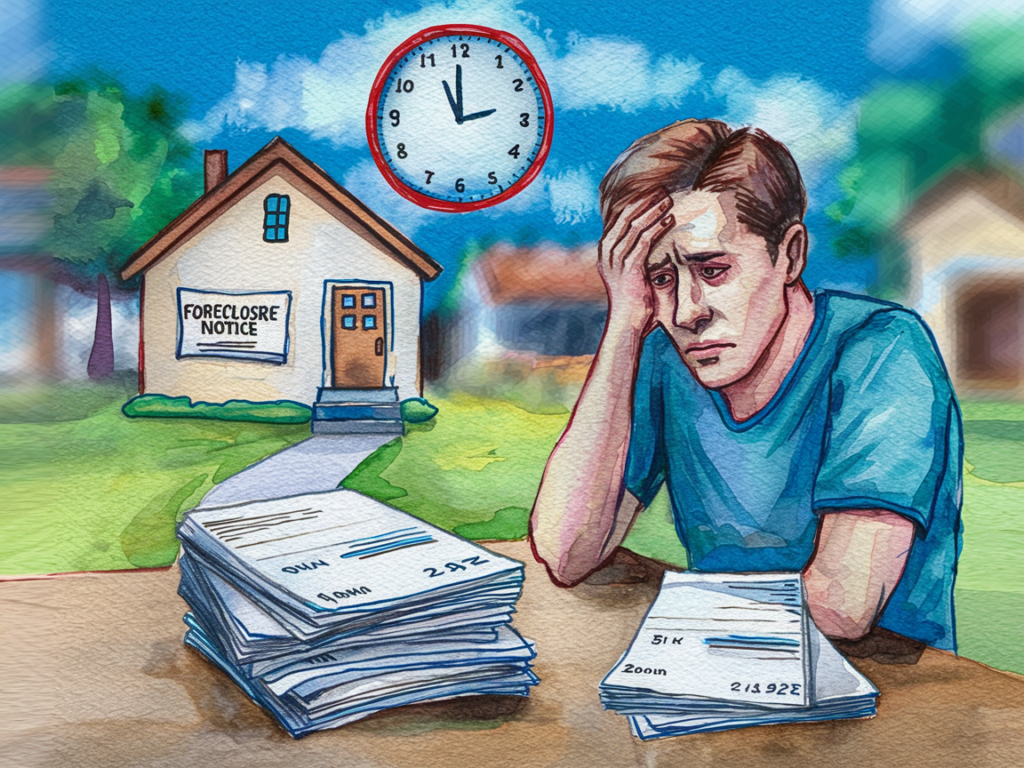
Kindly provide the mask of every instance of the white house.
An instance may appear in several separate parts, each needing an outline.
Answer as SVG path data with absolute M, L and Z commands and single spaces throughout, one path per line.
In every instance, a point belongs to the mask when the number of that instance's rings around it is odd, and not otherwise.
M 407 238 L 278 136 L 229 175 L 225 150 L 205 152 L 205 193 L 137 252 L 121 272 L 124 279 L 143 273 L 140 307 L 139 393 L 187 396 L 196 401 L 219 403 L 234 399 L 261 402 L 288 400 L 314 406 L 314 431 L 380 431 L 373 418 L 394 422 L 400 400 L 421 395 L 420 326 L 423 281 L 436 279 L 442 268 Z

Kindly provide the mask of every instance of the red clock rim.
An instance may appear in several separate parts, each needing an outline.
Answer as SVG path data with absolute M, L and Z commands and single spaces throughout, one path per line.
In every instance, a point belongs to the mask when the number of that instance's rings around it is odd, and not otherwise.
M 553 105 L 548 84 L 535 59 L 522 41 L 509 33 L 478 25 L 439 25 L 422 30 L 399 45 L 388 57 L 380 68 L 371 90 L 365 118 L 367 136 L 371 152 L 378 168 L 390 186 L 401 196 L 427 209 L 445 212 L 466 212 L 486 208 L 503 202 L 526 188 L 539 174 L 548 156 L 553 137 Z M 412 50 L 430 40 L 451 35 L 464 35 L 493 38 L 512 49 L 528 66 L 540 91 L 545 111 L 545 126 L 537 156 L 526 173 L 498 195 L 483 200 L 462 202 L 439 200 L 420 193 L 402 182 L 387 163 L 380 148 L 376 117 L 377 107 L 389 74 L 399 61 Z

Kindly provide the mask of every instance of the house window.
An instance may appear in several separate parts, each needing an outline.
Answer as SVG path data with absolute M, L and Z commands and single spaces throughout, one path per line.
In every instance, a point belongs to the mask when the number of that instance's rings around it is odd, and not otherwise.
M 356 297 L 353 295 L 348 295 L 342 294 L 342 304 L 343 308 L 355 308 L 356 304 Z
M 375 302 L 376 295 L 373 293 L 362 294 L 362 307 L 367 308 L 374 308 L 376 305 L 376 300 Z
M 343 328 L 348 329 L 356 329 L 356 315 L 343 315 L 342 320 Z
M 268 242 L 286 242 L 288 238 L 288 221 L 290 208 L 289 197 L 285 195 L 271 194 L 266 197 L 264 203 L 265 214 L 264 223 L 264 240 Z
M 363 329 L 376 329 L 376 319 L 374 315 L 363 315 Z

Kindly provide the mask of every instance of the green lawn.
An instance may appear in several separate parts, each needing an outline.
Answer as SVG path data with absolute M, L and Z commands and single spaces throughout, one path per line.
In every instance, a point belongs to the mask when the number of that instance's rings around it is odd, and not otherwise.
M 433 423 L 381 448 L 350 475 L 344 485 L 367 493 L 436 524 L 473 538 L 516 538 L 525 536 L 527 519 L 546 458 L 567 421 L 568 413 L 534 414 L 506 402 L 459 395 L 430 399 L 441 408 Z M 956 589 L 960 653 L 1002 669 L 1024 673 L 1024 556 L 1024 443 L 1024 404 L 964 404 L 966 456 L 963 520 L 965 531 Z M 625 545 L 641 554 L 684 565 L 686 556 L 672 528 L 667 501 L 663 495 L 639 517 Z
M 131 394 L 131 381 L 102 387 L 64 385 L 47 390 L 0 395 L 0 574 L 20 574 L 156 566 L 171 563 L 177 550 L 173 527 L 181 511 L 197 503 L 213 484 L 309 435 L 308 424 L 278 425 L 191 419 L 127 419 L 119 407 Z M 384 446 L 365 461 L 344 483 L 450 530 L 478 539 L 525 537 L 527 519 L 546 458 L 567 421 L 568 412 L 532 413 L 508 402 L 465 395 L 429 398 L 441 409 L 434 421 L 410 427 L 407 435 Z M 1024 404 L 965 404 L 964 409 L 967 459 L 964 504 L 965 542 L 957 583 L 958 632 L 962 654 L 1000 668 L 1024 673 L 1024 514 Z M 634 551 L 669 562 L 685 563 L 685 554 L 673 531 L 665 498 L 659 498 L 639 519 L 626 542 Z
M 286 425 L 228 422 L 197 419 L 130 419 L 121 414 L 120 406 L 132 394 L 130 382 L 99 387 L 93 385 L 69 386 L 0 395 L 0 480 L 4 501 L 0 508 L 0 574 L 18 574 L 115 569 L 168 565 L 176 555 L 175 522 L 180 512 L 197 503 L 212 486 L 251 464 L 309 435 L 309 424 Z

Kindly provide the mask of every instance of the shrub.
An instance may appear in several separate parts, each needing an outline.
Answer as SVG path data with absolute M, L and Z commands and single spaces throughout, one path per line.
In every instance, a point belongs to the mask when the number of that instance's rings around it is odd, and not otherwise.
M 400 406 L 402 419 L 406 422 L 416 424 L 427 422 L 437 414 L 439 409 L 423 398 L 409 398 L 401 402 Z
M 138 395 L 124 404 L 122 411 L 127 417 L 190 418 L 217 419 L 231 421 L 265 422 L 285 424 L 295 424 L 309 422 L 313 411 L 309 406 L 289 400 L 282 400 L 267 402 L 255 402 L 244 400 L 230 400 L 224 403 L 193 402 L 186 396 L 174 397 L 158 394 Z

